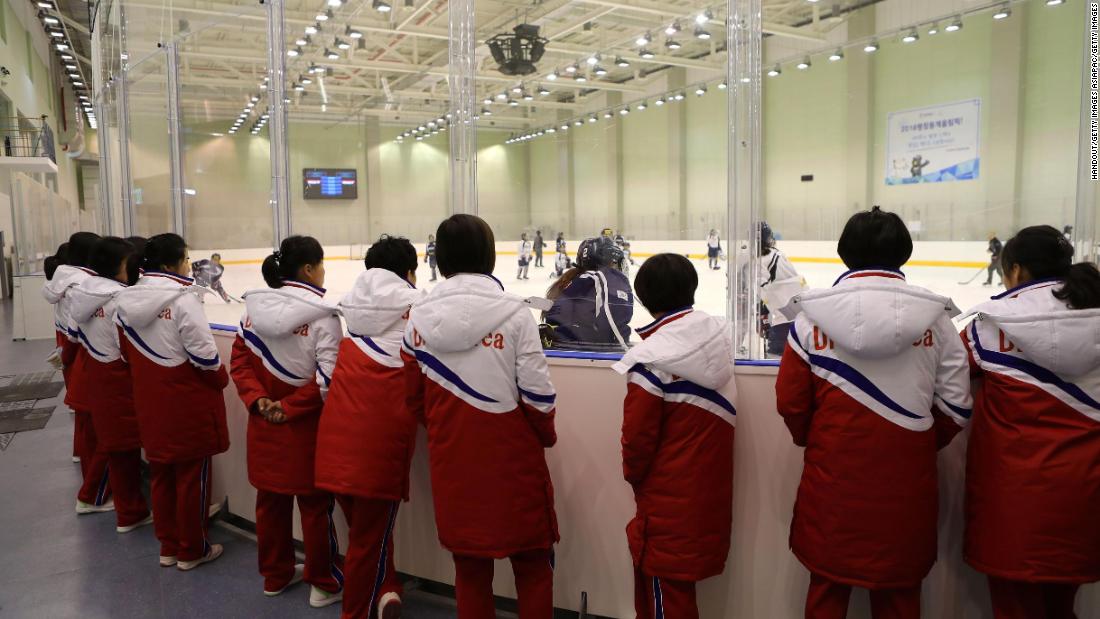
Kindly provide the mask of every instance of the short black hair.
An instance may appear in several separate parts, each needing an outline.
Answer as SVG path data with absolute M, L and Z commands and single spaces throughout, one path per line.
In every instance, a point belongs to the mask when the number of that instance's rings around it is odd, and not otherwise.
M 671 253 L 662 253 L 653 256 L 645 261 L 640 268 L 634 282 L 636 295 L 646 309 L 652 314 L 665 313 L 694 305 L 695 301 L 694 297 L 698 284 L 698 275 L 692 262 L 683 255 Z
M 97 234 L 90 232 L 82 231 L 72 234 L 69 239 L 66 264 L 78 267 L 87 267 L 89 258 L 91 251 L 95 244 L 100 238 Z
M 108 236 L 100 239 L 94 246 L 90 255 L 88 267 L 101 277 L 114 280 L 121 267 L 127 267 L 127 283 L 129 283 L 129 273 L 128 269 L 130 257 L 136 252 L 133 245 L 122 238 Z
M 1056 299 L 1066 301 L 1072 309 L 1086 309 L 1100 307 L 1100 273 L 1095 265 L 1085 262 L 1073 264 L 1074 248 L 1065 235 L 1050 225 L 1038 225 L 1022 229 L 1005 244 L 1000 257 L 1001 265 L 1006 273 L 1018 265 L 1026 270 L 1033 280 L 1052 279 L 1063 279 L 1063 285 L 1052 293 Z
M 187 251 L 186 241 L 176 233 L 162 233 L 149 238 L 144 249 L 143 263 L 145 271 L 163 271 L 166 267 L 178 265 L 185 258 Z
M 909 231 L 900 217 L 895 213 L 883 211 L 878 205 L 869 210 L 857 213 L 848 220 L 840 237 L 837 248 L 838 254 L 848 268 L 852 270 L 874 268 L 898 269 L 908 261 L 912 253 L 913 243 Z
M 456 214 L 444 220 L 437 229 L 436 254 L 437 263 L 441 273 L 447 278 L 460 273 L 469 273 L 490 275 L 494 272 L 496 258 L 494 234 L 489 224 L 477 216 L 466 214 Z
M 266 283 L 272 288 L 281 288 L 285 280 L 291 280 L 297 277 L 299 270 L 306 265 L 317 265 L 324 261 L 324 251 L 318 240 L 310 236 L 294 235 L 284 239 L 281 243 L 278 251 L 271 254 L 263 262 L 261 266 L 261 273 Z
M 131 236 L 124 239 L 134 247 L 134 252 L 128 260 L 127 269 L 129 284 L 132 285 L 138 281 L 144 260 L 145 248 L 148 241 L 145 237 L 139 236 Z
M 408 278 L 408 273 L 416 271 L 418 264 L 416 249 L 409 240 L 403 237 L 396 237 L 383 234 L 379 239 L 370 246 L 364 259 L 364 264 L 367 269 L 377 268 L 389 271 L 404 279 Z

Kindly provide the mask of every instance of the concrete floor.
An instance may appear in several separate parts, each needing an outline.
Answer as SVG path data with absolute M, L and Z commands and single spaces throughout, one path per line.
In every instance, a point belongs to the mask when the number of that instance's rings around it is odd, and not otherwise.
M 79 484 L 79 465 L 71 462 L 73 417 L 61 403 L 44 429 L 18 434 L 0 455 L 0 618 L 82 618 L 311 617 L 339 617 L 339 604 L 322 610 L 308 607 L 308 586 L 302 585 L 271 599 L 262 595 L 262 579 L 257 572 L 255 543 L 217 525 L 211 531 L 212 541 L 223 544 L 226 552 L 220 560 L 187 573 L 158 567 L 159 546 L 150 526 L 122 536 L 115 532 L 114 512 L 80 516 L 74 513 L 75 497 Z M 54 346 L 51 340 L 11 342 L 11 301 L 0 301 L 0 376 L 48 370 L 44 360 Z M 404 617 L 433 619 L 455 616 L 453 600 L 411 590 L 405 597 Z

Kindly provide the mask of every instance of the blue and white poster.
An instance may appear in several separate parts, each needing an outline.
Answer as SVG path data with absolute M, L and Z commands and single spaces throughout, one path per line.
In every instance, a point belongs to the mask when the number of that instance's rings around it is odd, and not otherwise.
M 981 99 L 964 101 L 895 112 L 888 114 L 886 154 L 886 185 L 898 185 L 973 180 L 979 178 L 980 162 L 980 149 Z

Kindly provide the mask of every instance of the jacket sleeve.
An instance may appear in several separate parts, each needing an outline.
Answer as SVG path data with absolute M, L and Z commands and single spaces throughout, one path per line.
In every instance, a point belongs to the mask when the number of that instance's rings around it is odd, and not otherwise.
M 777 409 L 790 431 L 794 444 L 803 447 L 807 445 L 815 407 L 813 376 L 807 353 L 798 339 L 798 327 L 804 328 L 804 320 L 796 320 L 792 327 L 781 361 L 776 384 Z
M 247 346 L 242 336 L 238 334 L 233 344 L 231 360 L 230 372 L 240 398 L 249 412 L 253 414 L 257 413 L 254 406 L 258 399 L 269 396 L 256 375 L 252 363 L 252 353 Z
M 192 294 L 188 293 L 180 296 L 176 302 L 176 310 L 178 317 L 178 327 L 183 347 L 193 365 L 201 370 L 216 371 L 221 367 L 221 361 L 217 349 L 214 338 L 198 298 Z
M 624 479 L 636 488 L 644 481 L 659 447 L 664 407 L 663 388 L 659 379 L 642 365 L 637 364 L 627 372 L 627 392 L 623 406 L 623 421 L 621 441 Z
M 317 362 L 317 381 L 323 399 L 327 398 L 327 395 L 335 367 L 342 335 L 339 319 L 335 316 L 329 316 L 317 322 L 315 352 Z
M 958 432 L 968 424 L 972 413 L 971 379 L 969 355 L 962 339 L 958 337 L 950 320 L 944 317 L 937 330 L 942 343 L 936 375 L 933 403 L 935 409 L 933 413 L 940 447 L 946 446 Z
M 412 343 L 414 330 L 411 324 L 408 324 L 404 335 L 400 354 L 404 364 L 406 400 L 407 409 L 416 419 L 422 425 L 426 426 L 426 419 L 424 407 L 424 378 L 418 362 L 415 356 L 415 351 Z
M 557 440 L 554 421 L 556 396 L 554 388 L 550 381 L 548 366 L 534 319 L 526 310 L 518 317 L 519 323 L 518 334 L 516 342 L 516 379 L 521 410 L 543 446 L 548 448 L 553 446 Z

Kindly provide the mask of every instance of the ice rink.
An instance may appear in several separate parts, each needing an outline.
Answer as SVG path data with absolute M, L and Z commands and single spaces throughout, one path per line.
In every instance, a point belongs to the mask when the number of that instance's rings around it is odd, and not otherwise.
M 950 297 L 964 311 L 1004 289 L 996 287 L 999 280 L 995 275 L 992 287 L 983 287 L 985 271 L 968 285 L 959 284 L 972 278 L 988 262 L 984 242 L 917 242 L 910 263 L 904 270 L 910 283 Z M 724 315 L 726 304 L 726 269 L 730 263 L 723 261 L 721 270 L 708 270 L 704 243 L 693 241 L 631 241 L 635 262 L 631 269 L 630 280 L 647 257 L 664 251 L 689 255 L 697 267 L 700 283 L 696 298 L 696 307 L 716 315 Z M 777 247 L 791 259 L 810 287 L 829 287 L 846 269 L 835 254 L 835 242 L 819 241 L 780 241 Z M 221 253 L 226 269 L 222 282 L 228 293 L 237 297 L 251 289 L 265 287 L 260 271 L 260 263 L 270 250 L 264 249 L 243 249 L 225 250 L 191 249 L 191 261 L 207 258 L 214 252 Z M 509 292 L 523 296 L 543 296 L 552 282 L 554 252 L 544 253 L 545 268 L 530 267 L 528 280 L 517 280 L 516 243 L 499 243 L 495 275 Z M 363 268 L 362 255 L 367 246 L 326 246 L 326 299 L 336 304 L 348 291 Z M 209 295 L 205 304 L 209 322 L 233 326 L 238 323 L 243 307 L 236 303 L 225 304 L 217 296 Z M 421 255 L 417 276 L 417 286 L 429 290 L 436 284 L 430 282 L 430 270 L 423 260 L 424 245 L 418 243 L 417 248 Z M 637 327 L 647 324 L 653 318 L 638 304 L 631 325 Z M 578 240 L 568 239 L 570 254 L 575 252 Z

